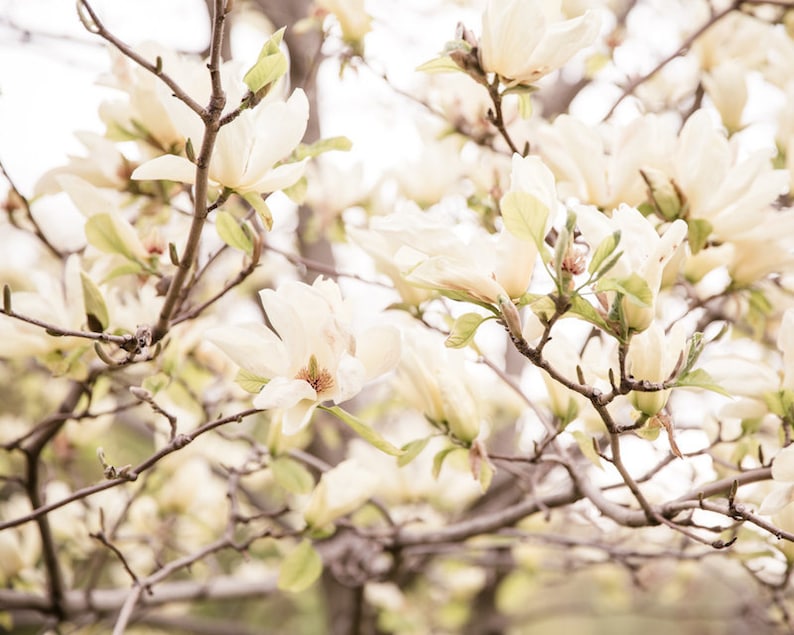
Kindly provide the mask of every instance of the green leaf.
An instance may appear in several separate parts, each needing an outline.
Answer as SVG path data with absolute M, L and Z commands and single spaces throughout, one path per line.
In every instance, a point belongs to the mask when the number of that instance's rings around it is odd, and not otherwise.
M 542 322 L 548 322 L 556 312 L 556 306 L 554 301 L 549 295 L 544 295 L 530 303 L 529 307 Z
M 618 230 L 606 238 L 601 241 L 592 256 L 588 268 L 588 272 L 592 275 L 596 273 L 607 258 L 613 254 L 619 243 L 621 238 L 621 232 Z M 612 265 L 613 267 L 616 261 L 613 259 Z
M 516 191 L 509 192 L 502 197 L 500 204 L 501 212 L 505 226 L 512 234 L 520 239 L 534 241 L 540 250 L 544 249 L 545 229 L 549 211 L 548 207 L 533 195 L 526 192 Z
M 289 197 L 291 201 L 298 205 L 302 205 L 305 201 L 308 185 L 307 178 L 302 177 L 292 185 L 283 189 L 282 192 Z
M 462 70 L 454 60 L 447 55 L 430 60 L 422 64 L 415 69 L 416 71 L 432 73 L 462 72 Z
M 307 494 L 311 492 L 314 487 L 315 483 L 314 479 L 308 469 L 302 464 L 287 456 L 281 456 L 273 460 L 270 466 L 276 483 L 288 491 L 295 494 Z
M 243 80 L 252 93 L 257 93 L 262 89 L 272 84 L 285 74 L 288 68 L 288 63 L 286 57 L 280 48 L 286 26 L 273 34 L 262 47 L 257 61 L 246 73 Z
M 138 261 L 130 261 L 113 268 L 112 270 L 105 275 L 101 282 L 106 283 L 116 278 L 127 275 L 137 275 L 145 272 L 143 267 Z
M 109 326 L 109 317 L 107 307 L 103 297 L 99 289 L 96 285 L 82 270 L 80 274 L 84 299 L 84 308 L 91 330 L 104 331 Z M 93 328 L 92 324 L 98 328 Z
M 88 218 L 84 226 L 87 241 L 102 252 L 114 254 L 119 254 L 130 260 L 135 260 L 145 255 L 145 251 L 133 227 L 125 220 L 109 213 L 98 213 Z
M 596 311 L 595 307 L 582 297 L 577 294 L 570 298 L 571 305 L 567 313 L 575 315 L 581 318 L 608 333 L 613 331 L 604 317 Z
M 646 280 L 636 273 L 632 273 L 627 277 L 619 280 L 614 278 L 603 278 L 596 284 L 596 290 L 600 292 L 615 291 L 627 298 L 633 303 L 643 307 L 648 307 L 652 305 L 653 301 L 653 295 Z
M 242 388 L 248 392 L 254 394 L 258 394 L 265 385 L 269 382 L 269 378 L 264 378 L 241 368 L 238 372 L 235 381 Z
M 228 245 L 233 248 L 244 252 L 250 256 L 253 252 L 253 244 L 250 238 L 243 230 L 238 222 L 233 215 L 228 212 L 219 209 L 216 213 L 216 220 L 215 224 L 216 230 L 220 238 Z
M 304 539 L 300 544 L 287 555 L 281 564 L 277 585 L 279 590 L 296 593 L 305 590 L 317 580 L 322 572 L 323 564 L 320 556 L 308 539 Z
M 313 158 L 330 151 L 349 151 L 352 147 L 352 143 L 348 137 L 342 136 L 336 136 L 327 138 L 321 139 L 309 145 L 301 144 L 294 150 L 293 154 L 297 162 L 306 158 Z
M 690 372 L 704 348 L 703 339 L 703 333 L 699 332 L 695 332 L 690 339 L 688 345 L 686 358 L 682 367 L 679 372 L 680 375 L 685 375 Z
M 445 346 L 452 348 L 462 348 L 468 345 L 474 337 L 478 328 L 486 319 L 491 319 L 478 313 L 471 312 L 462 315 L 455 320 L 450 333 L 445 342 Z
M 477 475 L 477 479 L 480 484 L 481 492 L 486 492 L 490 486 L 494 475 L 494 469 L 490 462 L 486 460 L 480 461 L 479 470 L 479 474 Z
M 710 375 L 704 369 L 695 369 L 687 373 L 678 377 L 674 386 L 679 387 L 698 388 L 711 391 L 729 397 L 733 396 L 729 392 L 714 382 Z
M 170 384 L 170 377 L 166 374 L 162 372 L 159 372 L 146 378 L 141 382 L 141 387 L 154 395 L 156 394 L 165 388 Z
M 402 455 L 397 458 L 397 466 L 402 467 L 413 461 L 424 449 L 427 445 L 431 437 L 426 437 L 424 438 L 415 440 L 406 444 L 401 447 Z
M 706 219 L 695 218 L 687 221 L 688 225 L 688 232 L 687 236 L 692 254 L 696 254 L 705 247 L 713 230 L 712 224 Z
M 319 406 L 319 408 L 334 415 L 349 427 L 371 445 L 385 453 L 394 456 L 401 456 L 403 451 L 390 443 L 380 435 L 367 424 L 355 417 L 338 406 L 326 407 L 328 406 Z
M 596 467 L 603 469 L 600 456 L 596 450 L 594 438 L 582 431 L 576 430 L 571 432 L 571 433 L 584 456 L 590 460 Z
M 272 215 L 269 208 L 261 194 L 254 192 L 248 192 L 242 195 L 242 196 L 252 207 L 256 212 L 265 227 L 265 229 L 269 231 L 272 229 L 273 221 Z
M 443 464 L 447 457 L 452 453 L 458 451 L 466 452 L 463 448 L 453 447 L 448 447 L 437 452 L 433 460 L 432 474 L 434 478 L 438 478 L 440 474 Z

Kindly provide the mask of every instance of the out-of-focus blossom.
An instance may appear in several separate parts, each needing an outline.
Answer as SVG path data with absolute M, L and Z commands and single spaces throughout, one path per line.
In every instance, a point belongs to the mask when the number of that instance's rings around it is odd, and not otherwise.
M 380 479 L 379 474 L 366 468 L 354 459 L 347 459 L 322 475 L 319 482 L 312 493 L 303 514 L 305 520 L 310 527 L 320 529 L 329 525 L 338 518 L 354 511 L 366 502 L 376 492 Z
M 318 7 L 334 15 L 339 22 L 344 40 L 359 47 L 364 37 L 371 29 L 372 18 L 366 12 L 364 8 L 364 0 L 315 0 Z
M 374 327 L 357 335 L 351 332 L 349 307 L 343 301 L 338 286 L 332 281 L 319 278 L 311 286 L 298 282 L 287 282 L 276 290 L 266 289 L 258 294 L 273 329 L 257 323 L 211 329 L 206 336 L 243 369 L 263 380 L 264 385 L 253 401 L 256 408 L 282 410 L 284 434 L 293 434 L 308 424 L 316 407 L 326 401 L 340 403 L 358 394 L 365 382 L 385 372 L 397 363 L 400 347 L 398 331 L 388 326 Z
M 482 33 L 479 44 L 480 59 L 484 71 L 497 73 L 508 84 L 530 84 L 559 68 L 571 59 L 577 52 L 593 43 L 598 35 L 600 24 L 599 15 L 592 11 L 572 20 L 563 20 L 560 8 L 560 0 L 488 0 L 482 19 Z
M 663 118 L 653 115 L 638 117 L 627 125 L 619 127 L 604 125 L 596 129 L 569 115 L 559 115 L 551 125 L 543 126 L 538 132 L 538 151 L 557 177 L 561 198 L 573 197 L 608 211 L 623 203 L 635 206 L 643 202 L 646 196 L 645 185 L 640 175 L 640 169 L 650 167 L 667 168 L 676 141 L 674 130 Z
M 747 70 L 736 61 L 728 60 L 715 68 L 709 73 L 703 75 L 703 84 L 710 99 L 720 114 L 723 123 L 729 132 L 738 131 L 741 127 L 742 114 L 747 101 L 748 95 L 746 79 Z

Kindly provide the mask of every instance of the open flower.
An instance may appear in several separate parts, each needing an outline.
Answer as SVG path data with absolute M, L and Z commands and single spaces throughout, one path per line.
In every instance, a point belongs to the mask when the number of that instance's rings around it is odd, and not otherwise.
M 273 329 L 257 323 L 211 329 L 206 336 L 244 370 L 261 379 L 264 385 L 253 401 L 255 407 L 263 409 L 278 409 L 283 411 L 283 432 L 292 435 L 308 424 L 316 407 L 326 401 L 342 403 L 359 393 L 365 382 L 385 372 L 395 365 L 399 356 L 399 333 L 390 326 L 374 327 L 355 336 L 350 329 L 348 311 L 335 282 L 318 278 L 312 286 L 299 282 L 288 282 L 276 290 L 266 289 L 260 292 L 260 299 Z
M 563 21 L 560 9 L 560 0 L 489 0 L 482 18 L 482 34 L 479 45 L 481 66 L 487 72 L 494 72 L 510 84 L 530 84 L 562 66 L 580 50 L 592 44 L 599 32 L 600 20 L 596 13 L 589 11 L 577 18 Z
M 289 155 L 303 137 L 308 120 L 309 108 L 305 93 L 297 88 L 287 101 L 273 101 L 252 110 L 245 110 L 233 121 L 219 131 L 209 168 L 209 180 L 212 185 L 229 188 L 239 193 L 267 193 L 293 185 L 302 176 L 305 169 L 305 161 L 274 165 Z M 185 157 L 167 154 L 153 159 L 139 166 L 132 174 L 132 179 L 145 180 L 170 180 L 191 184 L 195 182 L 196 165 Z M 194 112 L 191 117 L 197 118 Z

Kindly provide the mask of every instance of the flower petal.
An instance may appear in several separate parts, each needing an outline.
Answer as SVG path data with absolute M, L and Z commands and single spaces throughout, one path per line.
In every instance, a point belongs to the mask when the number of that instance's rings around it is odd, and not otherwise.
M 195 178 L 196 166 L 186 159 L 186 158 L 174 155 L 163 155 L 144 163 L 133 171 L 131 178 L 137 180 L 167 180 L 191 184 L 195 182 Z
M 265 378 L 271 378 L 289 371 L 289 357 L 284 345 L 275 335 L 272 331 L 262 324 L 254 323 L 242 325 L 209 329 L 204 336 L 220 349 L 239 366 L 249 372 Z

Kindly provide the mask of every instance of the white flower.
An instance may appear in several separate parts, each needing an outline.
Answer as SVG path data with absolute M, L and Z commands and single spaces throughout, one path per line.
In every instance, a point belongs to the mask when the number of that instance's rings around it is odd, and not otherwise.
M 627 361 L 628 370 L 635 380 L 661 383 L 668 379 L 674 370 L 685 347 L 685 333 L 680 323 L 675 324 L 667 337 L 664 330 L 657 322 L 653 322 L 649 327 L 631 338 Z M 666 404 L 669 397 L 670 389 L 652 392 L 644 392 L 632 391 L 629 396 L 632 403 L 636 409 L 648 416 L 656 415 Z
M 328 525 L 338 518 L 354 511 L 366 502 L 376 491 L 380 478 L 377 472 L 367 469 L 354 459 L 349 459 L 342 462 L 322 475 L 318 484 L 314 490 L 303 513 L 305 520 L 309 526 L 319 529 Z
M 253 401 L 256 408 L 284 410 L 282 422 L 285 434 L 293 434 L 308 424 L 316 406 L 326 401 L 340 403 L 358 394 L 365 382 L 385 372 L 396 364 L 399 356 L 399 333 L 392 327 L 374 327 L 356 336 L 350 331 L 348 311 L 335 282 L 318 278 L 312 286 L 299 282 L 288 282 L 276 290 L 266 289 L 260 292 L 260 298 L 273 329 L 257 323 L 211 329 L 206 336 L 243 369 L 267 382 Z
M 635 273 L 646 281 L 653 298 L 649 306 L 640 306 L 627 297 L 623 298 L 623 310 L 628 328 L 641 332 L 652 323 L 655 313 L 655 301 L 660 289 L 664 267 L 671 259 L 687 235 L 687 224 L 682 220 L 677 220 L 668 226 L 664 234 L 660 237 L 652 223 L 636 209 L 622 204 L 610 218 L 595 208 L 588 206 L 576 207 L 577 223 L 584 237 L 594 250 L 602 241 L 619 229 L 622 235 L 618 248 L 624 253 L 609 273 L 608 277 L 620 279 Z
M 305 161 L 274 165 L 287 157 L 298 144 L 304 135 L 308 119 L 308 101 L 304 92 L 297 88 L 288 100 L 267 103 L 252 110 L 245 110 L 232 122 L 222 127 L 217 137 L 209 168 L 209 177 L 211 185 L 229 188 L 239 193 L 266 193 L 292 186 L 302 176 L 305 169 Z M 185 157 L 174 155 L 162 155 L 139 166 L 132 174 L 132 179 L 145 180 L 170 180 L 191 184 L 195 182 L 196 165 Z M 197 117 L 192 111 L 188 116 Z
M 364 11 L 364 0 L 316 0 L 316 5 L 321 8 L 333 14 L 339 22 L 342 32 L 344 40 L 353 44 L 360 43 L 364 37 L 371 29 L 371 17 Z
M 573 57 L 577 52 L 593 43 L 598 35 L 600 24 L 599 16 L 591 10 L 578 18 L 563 21 L 560 9 L 560 0 L 489 0 L 482 18 L 482 34 L 479 45 L 480 60 L 484 71 L 496 73 L 510 84 L 530 84 L 560 67 Z
M 794 502 L 794 444 L 784 448 L 775 456 L 772 466 L 772 479 L 777 482 L 776 486 L 764 500 L 758 512 L 767 515 L 778 514 Z

